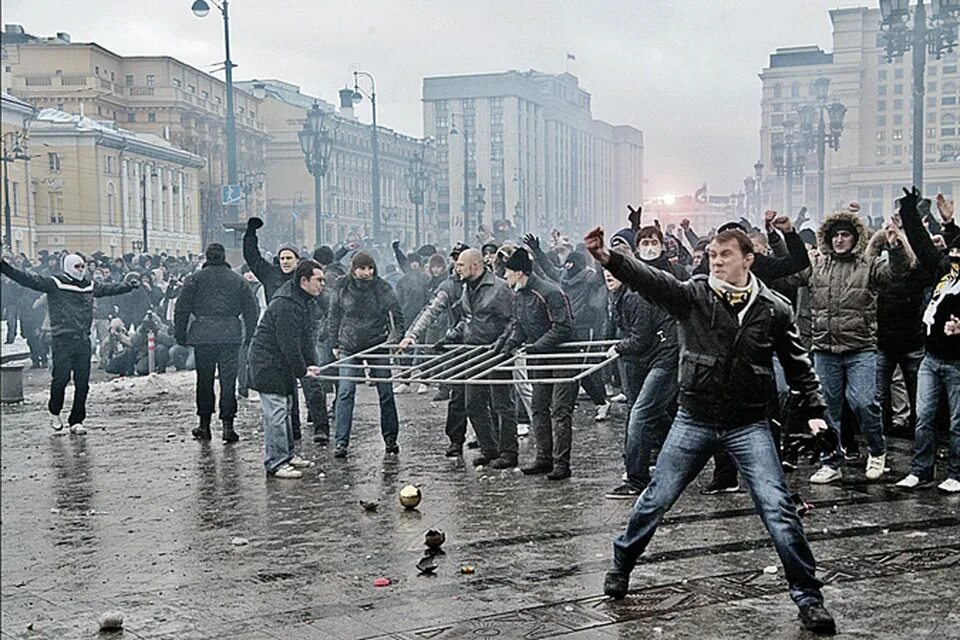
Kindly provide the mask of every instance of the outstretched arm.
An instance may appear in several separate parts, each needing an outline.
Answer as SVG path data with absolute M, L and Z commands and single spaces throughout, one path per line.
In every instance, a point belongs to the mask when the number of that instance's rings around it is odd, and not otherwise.
M 14 281 L 23 286 L 41 292 L 48 293 L 57 290 L 56 284 L 52 278 L 35 275 L 16 269 L 5 260 L 0 260 L 0 272 Z

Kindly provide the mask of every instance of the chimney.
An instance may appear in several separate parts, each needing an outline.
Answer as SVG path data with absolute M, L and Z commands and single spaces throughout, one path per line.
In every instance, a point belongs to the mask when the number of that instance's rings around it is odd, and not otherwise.
M 353 97 L 354 93 L 353 89 L 346 87 L 339 91 L 340 103 L 340 114 L 343 119 L 356 120 L 353 107 Z

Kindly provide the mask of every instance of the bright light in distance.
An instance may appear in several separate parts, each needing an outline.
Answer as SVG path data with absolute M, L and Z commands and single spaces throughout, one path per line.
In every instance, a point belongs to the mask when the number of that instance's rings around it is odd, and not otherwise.
M 663 203 L 669 206 L 673 205 L 676 201 L 676 197 L 672 194 L 664 194 L 661 199 Z

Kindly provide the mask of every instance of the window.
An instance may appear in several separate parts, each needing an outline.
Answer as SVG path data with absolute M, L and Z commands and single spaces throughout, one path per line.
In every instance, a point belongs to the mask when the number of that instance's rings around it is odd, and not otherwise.
M 893 110 L 902 110 L 903 108 L 903 100 L 901 99 L 895 99 L 893 102 Z
M 181 80 L 177 78 L 172 78 L 172 83 L 174 87 L 179 88 L 183 85 Z
M 877 104 L 877 111 L 885 111 L 886 109 L 886 102 L 884 101 L 878 101 Z
M 878 71 L 877 76 L 878 81 L 885 81 L 887 78 L 887 73 L 886 69 L 882 69 Z
M 949 127 L 947 128 L 941 128 L 941 136 L 947 137 L 951 137 L 957 135 L 955 127 Z
M 435 102 L 435 109 L 437 113 L 444 113 L 448 112 L 448 104 L 446 100 L 440 100 Z
M 903 84 L 898 84 L 894 85 L 894 95 L 902 95 L 903 93 Z
M 957 105 L 957 96 L 943 96 L 941 100 L 941 105 L 948 106 Z
M 886 96 L 887 92 L 887 88 L 886 85 L 879 85 L 877 91 L 877 95 L 880 96 Z
M 115 80 L 115 72 L 111 71 L 110 74 L 110 78 L 111 82 L 114 82 Z
M 155 85 L 155 77 L 153 74 L 150 74 L 146 75 L 146 86 L 149 87 L 154 87 Z
M 936 128 L 934 127 L 930 127 L 926 128 L 926 137 L 928 138 L 932 138 L 936 136 Z
M 188 91 L 192 94 L 196 94 L 196 87 L 193 85 L 188 85 Z
M 779 98 L 782 97 L 782 85 L 778 83 L 778 84 L 774 85 L 773 91 L 774 95 L 775 98 Z
M 896 156 L 902 156 L 903 154 L 903 149 L 902 145 L 894 145 L 893 148 L 893 155 Z
M 104 155 L 104 170 L 106 174 L 111 175 L 113 174 L 113 157 L 110 155 Z
M 877 141 L 881 142 L 886 140 L 886 132 L 882 131 L 878 131 L 877 134 Z
M 897 114 L 893 116 L 893 118 L 892 125 L 902 125 L 903 121 L 903 116 L 899 114 Z
M 938 86 L 936 81 L 932 81 L 927 83 L 927 91 L 930 92 L 936 92 L 937 90 L 937 86 Z
M 944 75 L 953 74 L 957 74 L 958 70 L 958 69 L 957 65 L 950 65 L 948 66 L 943 66 L 943 73 Z
M 445 149 L 441 149 L 436 152 L 438 164 L 442 165 L 446 165 L 448 163 L 449 157 L 448 151 Z
M 461 108 L 465 111 L 475 111 L 475 99 L 471 98 L 465 98 L 461 100 Z
M 879 115 L 881 116 L 877 116 L 876 123 L 878 127 L 881 127 L 886 125 L 886 116 L 884 115 Z
M 56 153 L 48 153 L 48 165 L 49 171 L 54 172 L 61 172 L 61 159 L 60 154 Z
M 207 91 L 202 91 L 201 94 L 203 99 L 208 100 L 209 98 L 209 92 Z
M 892 139 L 895 140 L 901 140 L 903 139 L 903 135 L 902 130 L 894 130 L 892 135 Z
M 884 157 L 886 154 L 886 147 L 881 146 L 877 146 L 876 153 L 877 157 Z
M 128 87 L 133 87 L 134 85 L 134 76 L 132 75 L 125 75 L 125 85 Z
M 491 109 L 503 109 L 503 98 L 501 97 L 490 98 L 490 105 Z
M 903 77 L 903 68 L 899 68 L 894 70 L 894 78 L 897 79 L 902 79 Z
M 943 86 L 943 94 L 948 95 L 957 93 L 957 85 L 952 82 L 945 82 Z
M 437 116 L 436 121 L 436 129 L 439 131 L 448 129 L 448 118 L 445 116 Z
M 798 83 L 793 83 L 791 87 L 791 97 L 800 97 L 800 84 Z
M 107 183 L 107 222 L 109 226 L 114 226 L 116 222 L 115 220 L 116 204 L 116 189 L 113 183 Z
M 935 108 L 937 105 L 937 98 L 935 97 L 928 96 L 926 99 L 926 107 L 929 108 Z
M 48 206 L 49 220 L 51 224 L 63 224 L 64 220 L 63 215 L 63 198 L 62 193 L 56 192 L 48 192 Z
M 490 122 L 492 126 L 502 126 L 503 122 L 503 117 L 502 113 L 492 113 L 491 116 Z
M 156 113 L 154 112 L 148 112 L 147 116 L 148 120 L 146 121 L 151 122 L 156 122 Z
M 11 198 L 12 216 L 17 217 L 19 216 L 19 191 L 20 183 L 16 181 L 10 181 L 11 191 Z
M 783 112 L 783 103 L 773 103 L 772 106 L 772 111 L 775 113 L 779 113 Z
M 437 145 L 442 147 L 447 145 L 447 133 L 437 133 Z
M 95 75 L 99 76 L 100 70 L 99 66 L 97 65 L 95 65 Z
M 775 114 L 771 116 L 770 121 L 771 126 L 778 126 L 782 125 L 784 118 L 783 114 Z
M 931 154 L 936 153 L 937 149 L 937 145 L 935 143 L 931 143 L 926 145 L 925 149 L 926 153 L 930 153 Z
M 136 116 L 135 112 L 128 112 L 127 115 L 127 122 L 136 122 Z

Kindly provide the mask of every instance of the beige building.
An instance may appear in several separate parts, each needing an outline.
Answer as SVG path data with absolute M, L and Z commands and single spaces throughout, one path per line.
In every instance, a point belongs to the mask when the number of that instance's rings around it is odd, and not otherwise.
M 0 97 L 0 104 L 2 116 L 0 123 L 0 134 L 2 138 L 3 176 L 2 198 L 4 219 L 9 208 L 11 225 L 9 246 L 16 253 L 22 252 L 32 255 L 34 245 L 32 200 L 27 197 L 30 174 L 29 156 L 27 152 L 27 129 L 35 111 L 30 105 L 4 93 Z M 3 228 L 4 246 L 8 246 L 5 225 Z
M 307 170 L 297 135 L 306 120 L 307 113 L 316 101 L 328 115 L 324 125 L 330 130 L 334 140 L 327 172 L 322 181 L 323 242 L 329 244 L 342 243 L 352 235 L 368 236 L 372 235 L 372 215 L 373 207 L 371 125 L 360 122 L 355 116 L 351 106 L 343 107 L 338 114 L 331 104 L 300 92 L 299 87 L 279 80 L 247 80 L 237 84 L 259 99 L 262 118 L 271 135 L 266 152 L 266 172 L 271 191 L 266 204 L 266 226 L 263 233 L 270 233 L 270 225 L 286 232 L 272 239 L 279 241 L 295 239 L 306 247 L 316 247 L 314 220 L 314 180 Z M 426 170 L 433 174 L 433 147 L 425 141 L 402 134 L 385 127 L 378 127 L 381 188 L 381 225 L 384 238 L 400 240 L 407 250 L 415 249 L 415 208 L 410 199 L 405 177 L 415 155 L 424 153 Z M 421 215 L 421 238 L 423 242 L 445 242 L 447 237 L 437 234 L 434 216 L 436 205 L 429 189 Z
M 544 233 L 554 226 L 574 235 L 596 223 L 617 224 L 623 219 L 626 203 L 641 203 L 643 192 L 643 132 L 628 125 L 612 125 L 592 118 L 589 93 L 579 87 L 577 78 L 569 73 L 554 75 L 531 71 L 510 71 L 501 73 L 425 78 L 423 83 L 424 133 L 436 141 L 440 171 L 438 185 L 438 224 L 453 242 L 473 238 L 478 220 L 476 200 L 477 185 L 483 184 L 485 192 L 482 221 L 488 230 L 503 220 L 511 223 L 516 235 L 529 230 Z M 464 206 L 464 163 L 468 188 Z M 464 208 L 470 229 L 464 232 Z
M 797 107 L 814 100 L 814 82 L 821 77 L 829 78 L 829 100 L 838 100 L 847 107 L 839 151 L 827 150 L 825 200 L 827 212 L 857 200 L 864 214 L 872 217 L 889 216 L 903 186 L 910 185 L 912 172 L 912 54 L 887 62 L 884 42 L 880 35 L 881 11 L 862 7 L 829 11 L 833 27 L 833 53 L 828 53 L 815 46 L 781 48 L 770 56 L 769 65 L 761 72 L 762 87 L 761 159 L 769 172 L 763 184 L 771 207 L 782 209 L 786 200 L 785 177 L 772 174 L 774 145 L 784 142 L 784 121 L 798 121 Z M 960 193 L 960 82 L 958 53 L 945 53 L 940 60 L 928 55 L 925 80 L 924 150 L 925 154 L 923 191 L 928 194 L 942 193 L 953 198 Z M 804 156 L 804 175 L 794 180 L 793 201 L 795 208 L 806 204 L 817 221 L 817 157 L 813 150 Z
M 20 25 L 6 25 L 2 37 L 3 89 L 39 109 L 52 108 L 101 121 L 110 120 L 130 131 L 155 135 L 182 149 L 206 159 L 206 166 L 199 176 L 200 200 L 199 207 L 205 240 L 222 239 L 225 209 L 221 204 L 221 185 L 226 184 L 225 83 L 189 65 L 167 56 L 120 56 L 95 43 L 76 43 L 64 32 L 52 38 L 40 38 L 26 34 Z M 249 174 L 264 170 L 264 154 L 268 136 L 260 115 L 260 100 L 246 91 L 234 87 L 238 169 Z M 246 191 L 247 199 L 239 215 L 263 211 L 266 200 L 265 186 L 251 184 Z
M 52 109 L 43 109 L 29 124 L 30 183 L 26 196 L 33 219 L 28 232 L 34 247 L 26 253 L 34 255 L 43 248 L 49 251 L 65 249 L 89 254 L 100 251 L 113 257 L 143 249 L 143 221 L 146 217 L 148 251 L 178 255 L 201 251 L 198 205 L 200 201 L 199 177 L 205 165 L 204 158 L 176 148 L 170 142 L 151 134 L 139 134 L 115 128 L 110 124 Z

